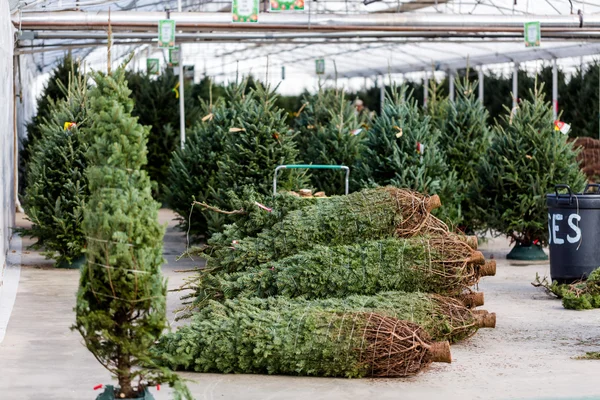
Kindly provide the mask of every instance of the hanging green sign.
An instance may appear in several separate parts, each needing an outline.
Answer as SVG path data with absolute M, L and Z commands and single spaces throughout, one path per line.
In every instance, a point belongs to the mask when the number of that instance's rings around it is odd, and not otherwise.
M 180 50 L 180 46 L 176 46 L 169 49 L 169 65 L 172 66 L 178 66 L 179 64 Z
M 286 74 L 285 66 L 282 66 L 281 69 L 281 79 L 284 80 L 285 80 Z
M 232 22 L 258 22 L 259 6 L 259 0 L 232 0 Z
M 148 58 L 147 61 L 147 73 L 150 75 L 159 75 L 160 68 L 159 67 L 159 59 L 152 58 Z
M 540 21 L 534 22 L 528 22 L 524 24 L 524 38 L 526 47 L 540 47 L 541 35 Z
M 296 10 L 304 10 L 304 0 L 270 0 L 270 11 L 275 12 L 281 11 Z
M 175 21 L 168 19 L 166 20 L 159 20 L 158 46 L 164 48 L 172 48 L 175 44 Z
M 323 59 L 317 59 L 316 61 L 315 59 L 316 74 L 321 75 L 325 73 L 325 60 Z

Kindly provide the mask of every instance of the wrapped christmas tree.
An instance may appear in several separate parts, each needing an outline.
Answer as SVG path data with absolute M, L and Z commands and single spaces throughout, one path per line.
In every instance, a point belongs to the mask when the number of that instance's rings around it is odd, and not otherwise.
M 190 297 L 194 299 L 187 311 L 203 306 L 207 301 L 241 297 L 267 297 L 280 295 L 293 298 L 302 297 L 309 299 L 335 297 L 342 297 L 352 294 L 372 295 L 384 291 L 399 291 L 437 293 L 460 297 L 483 276 L 495 275 L 495 262 L 486 263 L 482 254 L 473 250 L 465 243 L 459 240 L 441 236 L 431 237 L 421 236 L 407 239 L 392 238 L 342 246 L 315 246 L 309 250 L 275 261 L 232 274 L 213 274 L 203 271 L 189 283 L 194 292 Z
M 361 186 L 388 185 L 415 190 L 429 195 L 438 194 L 445 207 L 440 210 L 440 217 L 453 223 L 459 220 L 460 212 L 457 203 L 458 196 L 455 173 L 448 168 L 443 151 L 438 146 L 440 133 L 432 124 L 431 118 L 420 111 L 414 99 L 407 98 L 406 87 L 401 87 L 400 91 L 394 90 L 388 95 L 381 114 L 377 117 L 368 130 L 363 153 L 357 168 L 356 176 Z
M 81 271 L 80 284 L 77 299 L 75 329 L 79 331 L 87 348 L 93 353 L 96 359 L 118 379 L 119 387 L 110 395 L 126 398 L 139 398 L 148 387 L 165 381 L 175 386 L 179 396 L 191 397 L 176 375 L 155 365 L 149 356 L 149 350 L 166 326 L 166 283 L 161 274 L 163 227 L 157 221 L 159 204 L 152 199 L 150 180 L 142 167 L 146 162 L 146 142 L 149 129 L 140 125 L 131 115 L 133 105 L 125 82 L 123 69 L 119 68 L 113 75 L 93 74 L 96 85 L 90 93 L 88 116 L 91 122 L 88 133 L 93 139 L 87 154 L 89 163 L 87 174 L 90 197 L 85 206 L 83 228 L 86 239 L 86 262 Z
M 447 232 L 447 227 L 440 221 L 430 217 L 430 211 L 440 206 L 439 196 L 428 197 L 406 190 L 389 187 L 368 189 L 345 196 L 337 196 L 311 206 L 290 212 L 279 222 L 262 232 L 256 237 L 249 237 L 227 245 L 205 246 L 191 250 L 192 254 L 199 255 L 207 259 L 207 268 L 213 271 L 235 272 L 289 256 L 301 251 L 308 250 L 317 245 L 341 245 L 355 243 L 362 243 L 366 240 L 387 238 L 392 236 L 407 237 L 425 233 Z
M 580 170 L 576 158 L 576 154 L 566 136 L 555 130 L 551 105 L 543 100 L 543 86 L 531 93 L 531 100 L 523 99 L 513 114 L 507 107 L 503 123 L 496 126 L 492 145 L 478 167 L 477 187 L 471 192 L 472 204 L 476 204 L 488 227 L 508 237 L 516 244 L 508 257 L 516 259 L 533 260 L 544 260 L 548 258 L 540 247 L 548 243 L 547 214 L 545 195 L 555 191 L 554 184 L 568 184 L 575 193 L 584 189 L 585 177 Z
M 155 349 L 158 358 L 171 368 L 205 372 L 282 374 L 299 375 L 354 377 L 396 377 L 416 374 L 432 362 L 451 362 L 449 342 L 432 342 L 429 334 L 417 324 L 392 318 L 379 313 L 353 309 L 344 303 L 328 305 L 272 299 L 241 299 L 222 303 L 213 302 L 196 315 L 190 325 L 180 328 L 177 332 L 163 336 Z
M 448 104 L 446 117 L 441 125 L 441 134 L 439 140 L 439 147 L 445 153 L 448 167 L 456 172 L 457 184 L 457 189 L 460 199 L 461 220 L 455 221 L 462 229 L 472 230 L 482 227 L 484 217 L 479 214 L 473 198 L 469 196 L 473 184 L 477 178 L 477 168 L 483 157 L 487 156 L 488 149 L 491 144 L 491 132 L 487 125 L 488 113 L 476 96 L 477 85 L 470 82 L 466 79 L 456 79 L 456 100 Z
M 87 117 L 87 77 L 82 75 L 73 75 L 69 81 L 68 89 L 64 88 L 67 98 L 55 101 L 48 99 L 48 114 L 45 118 L 45 122 L 35 125 L 39 135 L 33 143 L 33 151 L 29 159 L 24 204 L 28 219 L 32 222 L 31 228 L 21 230 L 22 234 L 28 235 L 38 239 L 33 248 L 42 248 L 46 257 L 57 259 L 57 265 L 65 267 L 73 265 L 78 266 L 83 260 L 82 250 L 86 240 L 82 231 L 83 209 L 88 195 L 87 178 L 84 173 L 87 164 L 86 155 L 88 144 L 85 133 L 90 121 Z
M 365 130 L 363 124 L 364 116 L 356 113 L 356 109 L 346 97 L 343 90 L 326 89 L 320 86 L 318 93 L 311 95 L 305 95 L 302 100 L 303 104 L 293 124 L 298 133 L 295 137 L 299 152 L 298 158 L 305 164 L 338 165 L 345 165 L 353 169 L 359 158 Z M 318 190 L 325 191 L 326 195 L 344 194 L 345 184 L 345 175 L 338 170 L 313 171 L 311 178 L 311 184 Z

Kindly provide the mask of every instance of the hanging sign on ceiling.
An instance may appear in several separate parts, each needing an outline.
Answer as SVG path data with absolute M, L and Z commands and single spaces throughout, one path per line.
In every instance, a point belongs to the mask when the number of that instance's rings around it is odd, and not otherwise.
M 541 39 L 541 30 L 539 20 L 534 22 L 528 22 L 524 24 L 524 38 L 526 47 L 539 47 Z
M 304 11 L 304 0 L 270 0 L 270 11 L 274 12 L 283 11 L 295 10 L 300 11 Z
M 147 61 L 147 74 L 152 75 L 159 75 L 159 59 L 152 58 L 148 58 Z
M 158 46 L 164 48 L 172 48 L 175 44 L 175 20 L 165 19 L 167 20 L 159 20 L 159 29 Z
M 258 22 L 259 6 L 259 0 L 232 0 L 232 22 L 251 22 L 255 23 Z
M 325 73 L 325 60 L 323 59 L 316 59 L 315 62 L 316 74 L 321 75 Z
M 180 50 L 180 46 L 176 46 L 169 49 L 169 65 L 172 66 L 178 66 L 179 64 Z
M 285 80 L 286 74 L 285 66 L 282 66 L 281 69 L 281 79 L 284 80 Z

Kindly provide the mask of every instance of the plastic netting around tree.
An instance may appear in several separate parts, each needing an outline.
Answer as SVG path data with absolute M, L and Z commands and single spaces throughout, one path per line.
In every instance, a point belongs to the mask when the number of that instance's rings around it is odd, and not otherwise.
M 435 230 L 447 231 L 447 227 L 440 221 L 428 217 L 430 210 L 439 207 L 440 203 L 437 196 L 424 196 L 412 191 L 390 187 L 369 189 L 343 196 L 331 198 L 324 202 L 319 202 L 312 206 L 293 211 L 280 221 L 254 238 L 241 239 L 234 244 L 223 246 L 207 246 L 191 250 L 191 254 L 201 255 L 207 259 L 207 267 L 214 270 L 223 270 L 231 272 L 288 256 L 303 250 L 307 250 L 318 244 L 337 245 L 349 244 L 371 239 L 381 239 L 393 236 L 410 236 Z
M 213 302 L 192 320 L 191 324 L 163 337 L 155 350 L 165 364 L 176 369 L 194 370 L 199 372 L 254 373 L 353 377 L 373 376 L 380 377 L 410 376 L 416 373 L 434 361 L 450 361 L 448 342 L 434 343 L 428 333 L 416 324 L 373 313 L 349 310 L 345 308 L 335 309 L 293 302 L 277 302 L 265 307 L 256 303 L 261 299 L 242 299 L 223 303 Z
M 207 271 L 201 271 L 188 282 L 187 288 L 193 291 L 183 299 L 191 299 L 185 307 L 183 316 L 189 316 L 191 312 L 206 305 L 208 301 L 240 297 L 268 297 L 280 295 L 291 298 L 301 297 L 311 299 L 347 296 L 353 294 L 372 295 L 382 291 L 434 292 L 460 297 L 484 275 L 495 274 L 495 270 L 488 271 L 482 253 L 471 249 L 465 242 L 448 235 L 440 235 L 431 237 L 391 238 L 341 246 L 330 246 L 318 245 L 309 250 L 275 261 L 269 262 L 237 272 L 229 274 Z

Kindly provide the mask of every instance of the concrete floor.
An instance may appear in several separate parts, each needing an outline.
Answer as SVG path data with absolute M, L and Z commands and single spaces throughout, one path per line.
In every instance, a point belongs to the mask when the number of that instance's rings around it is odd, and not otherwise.
M 365 379 L 357 380 L 270 376 L 204 374 L 185 373 L 196 399 L 363 399 L 555 399 L 600 398 L 600 361 L 581 361 L 573 358 L 588 351 L 600 351 L 600 310 L 577 312 L 563 309 L 559 301 L 551 299 L 530 285 L 536 274 L 546 275 L 550 272 L 547 264 L 512 266 L 504 259 L 509 244 L 502 240 L 492 240 L 483 247 L 487 257 L 493 254 L 498 261 L 498 272 L 495 277 L 485 278 L 478 289 L 485 291 L 486 303 L 484 308 L 498 313 L 498 327 L 494 330 L 483 330 L 469 340 L 452 346 L 453 364 L 436 364 L 420 375 L 407 379 Z M 15 303 L 4 340 L 0 345 L 0 400 L 39 400 L 94 399 L 96 392 L 91 388 L 100 383 L 111 383 L 110 376 L 83 346 L 78 333 L 70 332 L 69 327 L 74 321 L 73 309 L 78 282 L 79 271 L 55 269 L 37 253 L 24 249 L 30 242 L 25 237 L 22 251 L 15 247 L 10 255 L 14 263 L 21 256 L 20 279 Z M 185 236 L 174 229 L 173 214 L 167 210 L 161 210 L 160 219 L 170 224 L 165 239 L 165 257 L 169 261 L 162 270 L 169 279 L 169 288 L 179 287 L 187 274 L 175 272 L 198 264 L 190 260 L 174 261 L 185 248 Z M 168 298 L 169 320 L 179 303 L 178 293 L 170 293 Z M 171 398 L 168 390 L 162 389 L 156 396 L 157 400 Z M 20 214 L 19 225 L 26 224 Z

